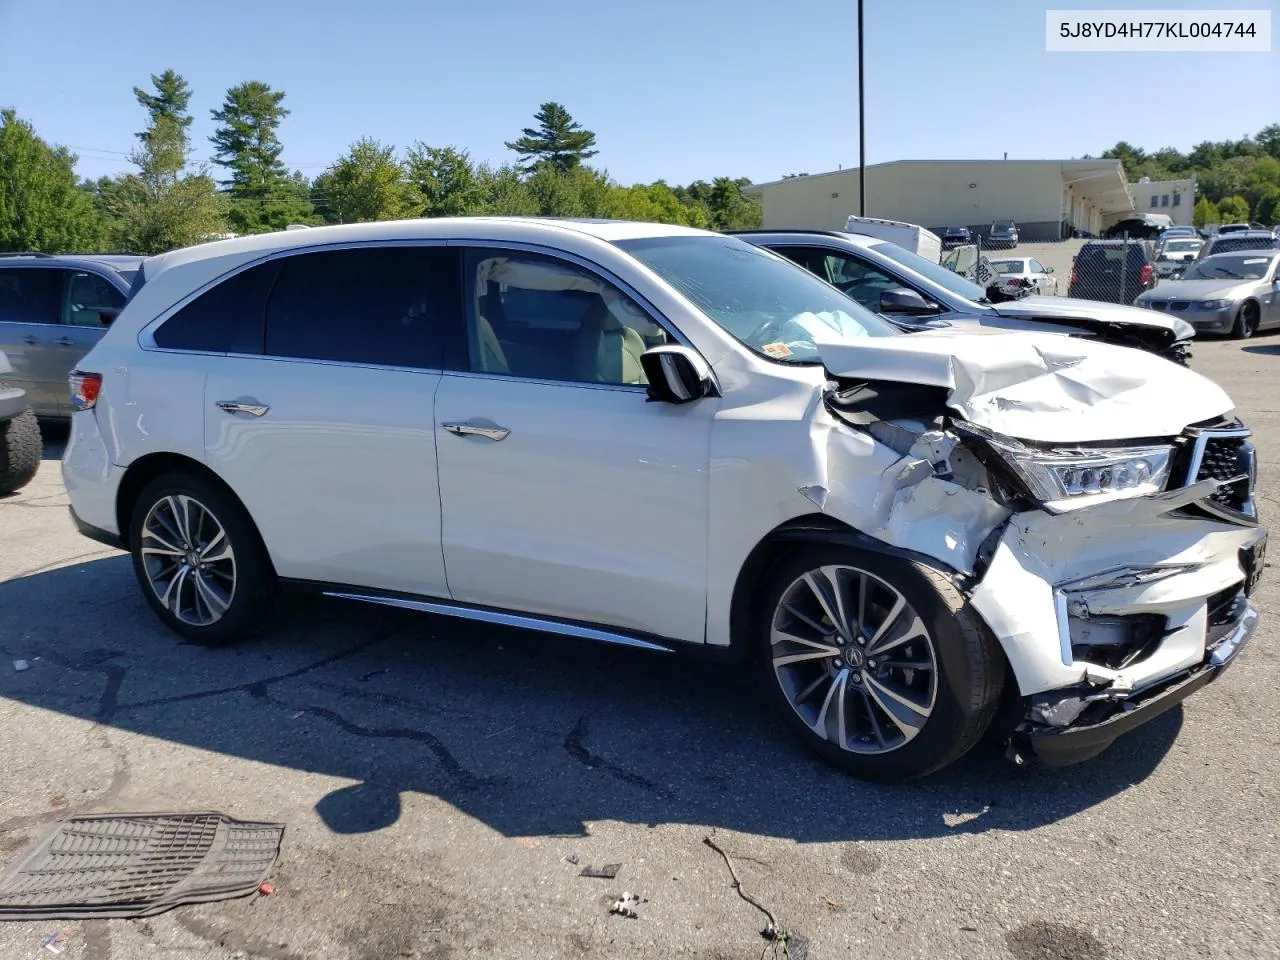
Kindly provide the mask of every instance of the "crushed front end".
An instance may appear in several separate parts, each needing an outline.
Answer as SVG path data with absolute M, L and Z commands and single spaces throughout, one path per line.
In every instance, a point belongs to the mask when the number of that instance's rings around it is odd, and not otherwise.
M 1093 467 L 1061 467 L 1059 473 L 1073 482 L 1075 495 L 1094 502 L 1077 506 L 1064 499 L 1014 514 L 985 547 L 971 600 L 1003 644 L 1018 682 L 1024 710 L 1011 736 L 1008 755 L 1016 761 L 1061 765 L 1082 761 L 1102 751 L 1120 735 L 1154 718 L 1221 674 L 1251 638 L 1259 617 L 1251 599 L 1264 565 L 1267 535 L 1255 519 L 1256 455 L 1246 428 L 1236 420 L 1193 425 L 1171 441 L 1145 443 L 1124 467 L 1112 454 L 1111 477 L 1143 458 L 1161 490 L 1138 496 L 1106 496 L 1105 457 L 1095 458 Z M 1019 471 L 991 458 L 998 441 L 971 430 L 969 436 L 1012 485 L 1020 482 Z M 1088 447 L 1071 451 L 1088 464 Z

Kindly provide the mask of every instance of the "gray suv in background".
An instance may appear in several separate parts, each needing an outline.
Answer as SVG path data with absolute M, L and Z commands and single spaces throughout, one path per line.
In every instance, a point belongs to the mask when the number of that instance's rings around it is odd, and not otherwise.
M 0 351 L 6 355 L 13 369 L 4 378 L 13 386 L 25 390 L 32 409 L 39 418 L 68 419 L 72 413 L 67 384 L 68 374 L 94 345 L 126 301 L 143 257 L 130 255 L 52 255 L 36 253 L 0 253 Z

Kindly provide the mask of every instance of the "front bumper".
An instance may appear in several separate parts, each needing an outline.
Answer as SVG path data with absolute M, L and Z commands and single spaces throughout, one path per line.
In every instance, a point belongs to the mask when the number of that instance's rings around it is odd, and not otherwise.
M 1016 758 L 1060 764 L 1086 759 L 1104 749 L 1118 736 L 1161 713 L 1219 675 L 1252 636 L 1259 616 L 1250 599 L 1264 566 L 1267 533 L 1246 515 L 1211 514 L 1206 497 L 1218 484 L 1208 481 L 1159 495 L 1115 501 L 1054 516 L 1038 511 L 1014 515 L 995 546 L 970 599 L 1002 646 L 1015 676 L 1024 710 L 1011 746 Z
M 1032 758 L 1041 765 L 1055 767 L 1082 762 L 1102 752 L 1121 736 L 1154 719 L 1219 677 L 1235 660 L 1254 634 L 1258 621 L 1258 612 L 1250 601 L 1244 600 L 1241 617 L 1227 636 L 1208 649 L 1204 661 L 1193 669 L 1122 700 L 1093 701 L 1095 705 L 1108 707 L 1103 717 L 1088 717 L 1089 706 L 1075 723 L 1064 727 L 1056 727 L 1024 720 L 1011 740 L 1009 752 L 1012 759 L 1023 763 Z M 1091 694 L 1082 688 L 1081 698 Z

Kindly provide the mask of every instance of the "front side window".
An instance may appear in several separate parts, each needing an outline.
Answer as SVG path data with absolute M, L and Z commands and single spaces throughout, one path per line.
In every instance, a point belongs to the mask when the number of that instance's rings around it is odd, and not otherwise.
M 468 250 L 465 275 L 467 306 L 468 368 L 473 372 L 589 384 L 642 385 L 648 382 L 639 359 L 648 348 L 670 342 L 666 331 L 614 284 L 576 264 L 543 255 L 495 249 Z
M 263 353 L 274 357 L 432 369 L 442 367 L 445 341 L 457 323 L 458 286 L 457 251 L 442 246 L 368 247 L 300 253 L 280 260 L 280 271 L 267 301 Z
M 797 247 L 782 247 L 775 250 L 834 286 L 872 312 L 880 312 L 881 296 L 885 290 L 901 288 L 903 284 L 898 279 L 867 263 L 850 255 L 832 252 L 821 248 Z
M 59 304 L 63 271 L 52 269 L 28 268 L 0 268 L 0 322 L 47 324 L 59 324 Z
M 709 236 L 668 236 L 615 241 L 616 245 L 637 259 L 692 302 L 706 316 L 754 352 L 774 360 L 805 363 L 819 360 L 817 343 L 826 340 L 847 340 L 865 337 L 899 335 L 898 329 L 805 269 L 766 250 L 731 237 Z
M 1030 265 L 1030 272 L 1035 273 L 1046 273 L 1046 268 L 1038 261 L 1033 259 L 1029 261 Z
M 909 269 L 953 294 L 975 302 L 985 301 L 986 293 L 982 287 L 966 279 L 957 273 L 891 242 L 873 243 L 872 248 L 876 253 Z
M 65 322 L 73 325 L 99 328 L 103 326 L 101 310 L 106 309 L 120 309 L 126 300 L 123 294 L 99 275 L 82 271 L 69 271 L 68 276 L 64 309 Z

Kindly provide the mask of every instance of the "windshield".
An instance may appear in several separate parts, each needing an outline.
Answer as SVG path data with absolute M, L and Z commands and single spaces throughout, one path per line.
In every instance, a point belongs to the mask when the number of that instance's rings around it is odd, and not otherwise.
M 785 362 L 813 362 L 819 359 L 815 341 L 897 335 L 898 329 L 804 269 L 766 250 L 731 237 L 697 236 L 675 236 L 615 241 L 616 245 L 649 267 L 731 335 L 762 356 Z
M 1003 275 L 1018 274 L 1024 272 L 1024 265 L 1022 261 L 1014 260 L 991 261 L 997 274 Z
M 869 245 L 875 252 L 923 276 L 937 285 L 956 295 L 975 302 L 986 302 L 986 294 L 983 288 L 960 275 L 911 251 L 888 242 Z
M 1163 247 L 1164 252 L 1193 252 L 1199 249 L 1203 245 L 1201 241 L 1192 239 L 1178 240 L 1168 240 Z
M 997 231 L 1005 231 L 1012 230 L 1015 224 L 1011 221 L 998 221 L 993 224 L 992 230 Z
M 1280 239 L 1264 236 L 1226 236 L 1228 237 L 1215 239 L 1212 248 L 1212 254 L 1251 249 L 1273 249 L 1280 246 Z
M 1272 257 L 1243 254 L 1224 254 L 1211 256 L 1195 264 L 1183 273 L 1183 280 L 1202 279 L 1223 279 L 1260 280 L 1265 278 L 1272 261 Z

